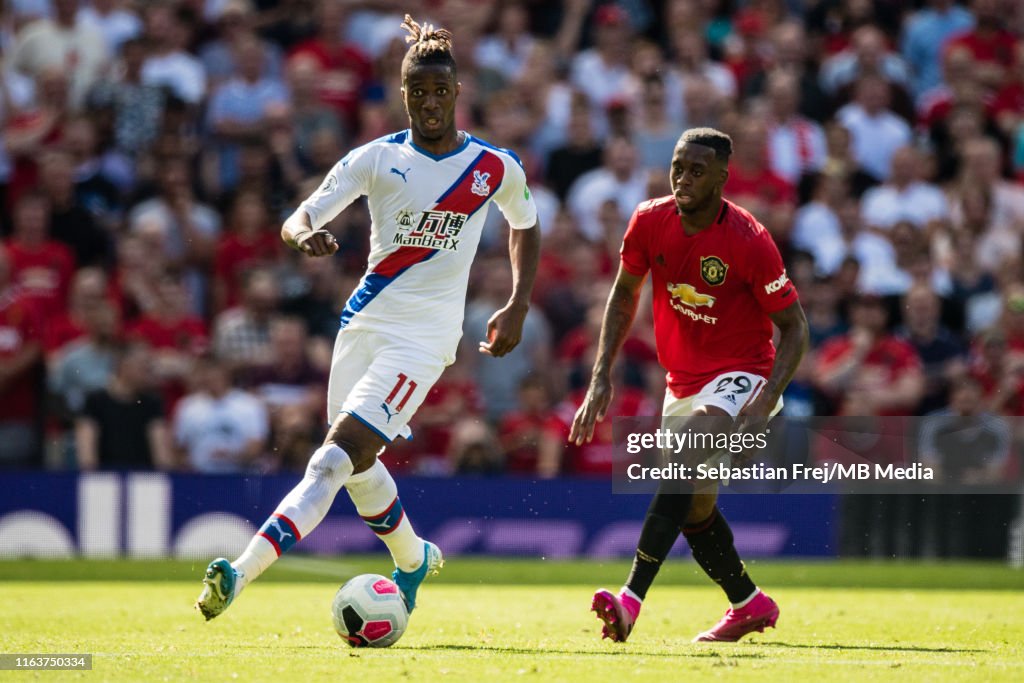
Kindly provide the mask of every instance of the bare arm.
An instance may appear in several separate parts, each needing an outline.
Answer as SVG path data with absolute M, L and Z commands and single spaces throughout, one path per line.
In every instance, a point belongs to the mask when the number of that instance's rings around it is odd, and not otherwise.
M 523 230 L 510 230 L 509 249 L 513 280 L 512 293 L 508 303 L 491 317 L 487 326 L 487 340 L 480 342 L 479 348 L 481 352 L 494 357 L 501 357 L 514 349 L 521 341 L 523 325 L 529 308 L 529 303 L 538 267 L 541 240 L 539 227 L 536 223 L 533 227 Z
M 597 354 L 588 391 L 583 403 L 576 413 L 568 440 L 578 445 L 591 440 L 596 422 L 603 419 L 612 397 L 611 369 L 615 359 L 625 340 L 635 317 L 641 290 L 645 277 L 632 274 L 621 265 L 608 300 L 602 325 Z
M 773 409 L 794 375 L 809 347 L 809 326 L 801 305 L 798 300 L 786 308 L 770 315 L 772 321 L 780 329 L 780 338 L 773 368 L 762 394 L 766 396 Z
M 325 229 L 313 229 L 308 213 L 300 208 L 285 220 L 281 230 L 281 238 L 289 246 L 310 256 L 318 257 L 331 255 L 337 251 L 339 247 L 333 235 Z
M 98 449 L 98 427 L 95 421 L 87 418 L 80 418 L 75 421 L 75 440 L 78 466 L 80 470 L 96 470 L 99 464 Z
M 152 422 L 147 429 L 147 437 L 155 468 L 162 471 L 168 471 L 176 469 L 176 458 L 169 429 L 165 420 L 160 419 Z

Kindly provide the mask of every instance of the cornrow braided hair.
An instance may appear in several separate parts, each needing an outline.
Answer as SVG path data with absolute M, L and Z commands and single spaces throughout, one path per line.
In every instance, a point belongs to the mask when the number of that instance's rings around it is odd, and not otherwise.
M 411 44 L 403 60 L 402 67 L 403 80 L 409 68 L 421 65 L 440 65 L 450 67 L 454 76 L 456 70 L 456 66 L 452 48 L 452 34 L 449 30 L 442 28 L 436 28 L 430 23 L 419 24 L 407 13 L 401 26 L 410 34 L 406 38 L 406 42 Z

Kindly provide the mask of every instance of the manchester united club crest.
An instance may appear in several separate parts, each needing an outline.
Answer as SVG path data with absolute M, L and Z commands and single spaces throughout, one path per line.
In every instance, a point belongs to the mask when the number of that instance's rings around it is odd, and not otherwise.
M 701 277 L 708 285 L 715 286 L 721 285 L 724 281 L 726 277 L 728 266 L 718 256 L 701 257 Z

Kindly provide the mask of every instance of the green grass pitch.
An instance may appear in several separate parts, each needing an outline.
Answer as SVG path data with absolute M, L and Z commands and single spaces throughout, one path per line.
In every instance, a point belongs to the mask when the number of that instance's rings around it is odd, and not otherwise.
M 630 641 L 621 645 L 599 640 L 599 622 L 588 612 L 590 596 L 597 586 L 618 587 L 628 567 L 624 562 L 556 562 L 452 558 L 441 575 L 425 584 L 407 633 L 392 649 L 349 649 L 333 631 L 328 610 L 341 580 L 362 572 L 386 573 L 388 562 L 382 555 L 331 561 L 287 557 L 250 588 L 226 614 L 207 624 L 192 608 L 204 565 L 186 562 L 0 561 L 0 653 L 95 653 L 92 672 L 0 672 L 0 680 L 173 681 L 362 681 L 603 681 L 662 680 L 871 681 L 1024 680 L 1024 573 L 993 564 L 831 563 L 751 562 L 751 575 L 779 602 L 782 612 L 778 627 L 735 644 L 692 645 L 691 637 L 716 621 L 726 607 L 724 596 L 685 559 L 673 560 L 661 573 Z

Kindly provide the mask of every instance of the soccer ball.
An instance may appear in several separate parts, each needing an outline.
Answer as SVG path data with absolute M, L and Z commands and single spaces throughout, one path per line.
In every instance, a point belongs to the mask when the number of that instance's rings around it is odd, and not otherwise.
M 408 613 L 398 587 L 392 580 L 376 574 L 364 574 L 352 578 L 339 589 L 334 598 L 332 608 L 333 622 L 338 635 L 353 647 L 387 647 L 397 642 L 404 632 L 408 621 Z

